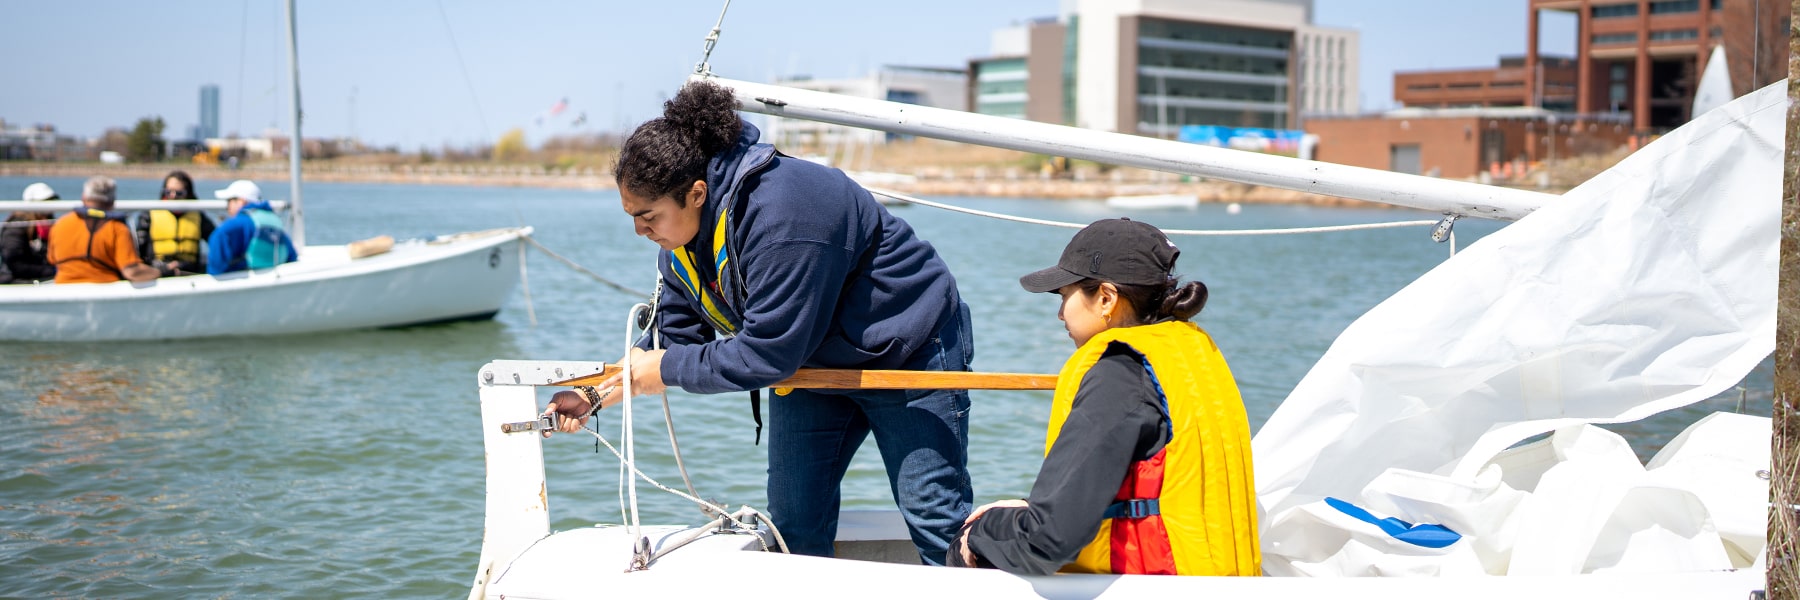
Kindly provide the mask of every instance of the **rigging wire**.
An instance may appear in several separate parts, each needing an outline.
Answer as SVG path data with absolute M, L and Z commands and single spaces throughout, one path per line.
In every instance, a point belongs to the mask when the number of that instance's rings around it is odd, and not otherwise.
M 521 235 L 520 237 L 542 252 L 575 270 L 615 290 L 637 297 L 651 297 L 649 293 L 642 292 L 612 281 L 600 275 L 549 249 L 528 235 Z
M 709 59 L 715 45 L 719 39 L 723 22 L 731 0 L 725 0 L 723 7 L 716 23 L 704 40 L 704 48 L 702 60 L 696 64 L 694 73 L 700 75 L 707 76 L 711 75 Z
M 240 56 L 237 88 L 234 92 L 237 98 L 235 134 L 241 135 L 243 131 L 243 100 L 246 95 L 243 81 L 247 54 L 248 12 L 249 2 L 244 2 L 243 7 L 240 30 Z M 211 132 L 217 135 L 221 132 Z
M 1245 236 L 1319 233 L 1436 225 L 1438 220 L 1414 220 L 1376 223 L 1329 226 L 1274 229 L 1183 230 L 1167 229 L 1162 231 L 1167 235 L 1221 236 Z M 946 210 L 1007 221 L 1076 229 L 1086 228 L 1087 224 L 1031 218 L 967 208 L 925 200 L 886 190 L 864 186 L 870 193 L 910 203 Z
M 487 125 L 478 97 L 462 55 L 441 0 L 437 0 L 436 5 L 450 42 L 462 76 L 476 110 L 478 122 L 481 127 L 484 141 L 493 139 Z

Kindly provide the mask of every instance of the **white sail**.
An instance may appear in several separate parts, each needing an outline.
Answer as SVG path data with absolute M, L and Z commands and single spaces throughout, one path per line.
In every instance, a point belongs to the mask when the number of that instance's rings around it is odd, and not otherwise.
M 1365 314 L 1346 329 L 1254 438 L 1259 494 L 1270 514 L 1327 496 L 1353 497 L 1389 467 L 1471 479 L 1499 452 L 1530 436 L 1581 423 L 1626 422 L 1705 399 L 1738 382 L 1774 350 L 1783 136 L 1787 100 L 1785 82 L 1768 86 L 1684 126 L 1519 222 L 1472 245 Z
M 1691 112 L 1692 117 L 1697 117 L 1726 104 L 1734 98 L 1724 46 L 1721 44 L 1714 47 L 1704 69 L 1698 84 Z

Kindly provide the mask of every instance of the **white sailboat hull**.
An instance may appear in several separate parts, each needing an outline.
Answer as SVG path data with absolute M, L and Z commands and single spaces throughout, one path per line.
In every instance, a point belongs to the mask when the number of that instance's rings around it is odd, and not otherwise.
M 957 569 L 862 560 L 844 552 L 844 535 L 840 535 L 839 559 L 761 552 L 764 541 L 747 534 L 711 534 L 669 552 L 645 570 L 627 573 L 633 542 L 628 527 L 599 526 L 558 532 L 536 542 L 474 598 L 634 598 L 714 595 L 732 588 L 751 597 L 814 598 L 1291 598 L 1383 597 L 1388 598 L 1658 598 L 1741 600 L 1763 586 L 1765 574 L 1757 569 L 1662 574 L 1578 575 L 1555 577 L 1196 577 L 1070 574 L 1021 576 L 990 569 Z M 846 523 L 890 520 L 900 537 L 884 541 L 912 552 L 897 511 L 845 512 Z M 687 528 L 646 526 L 642 532 L 659 551 L 693 531 Z
M 150 283 L 0 285 L 0 341 L 86 342 L 293 334 L 493 317 L 519 280 L 520 238 L 531 233 L 530 227 L 461 234 L 397 245 L 388 253 L 351 260 L 345 246 L 307 246 L 298 261 L 270 269 L 214 277 L 207 275 L 160 279 Z

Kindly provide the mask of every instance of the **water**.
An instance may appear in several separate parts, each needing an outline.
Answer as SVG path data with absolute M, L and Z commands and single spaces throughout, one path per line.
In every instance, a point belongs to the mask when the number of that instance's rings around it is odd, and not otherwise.
M 0 350 L 0 596 L 208 596 L 331 595 L 448 597 L 466 593 L 480 548 L 485 477 L 474 374 L 485 361 L 502 358 L 616 360 L 622 353 L 624 312 L 636 301 L 533 253 L 528 277 L 538 325 L 528 323 L 524 294 L 516 292 L 495 321 L 307 336 L 119 344 L 22 344 Z M 1301 236 L 1181 238 L 1180 273 L 1207 282 L 1212 300 L 1197 321 L 1212 332 L 1234 368 L 1255 429 L 1351 320 L 1444 259 L 1448 249 L 1430 242 L 1424 227 Z M 387 233 L 402 238 L 529 223 L 543 244 L 627 286 L 649 291 L 654 285 L 654 246 L 633 235 L 613 192 L 329 184 L 313 184 L 305 190 L 309 242 L 330 245 Z M 896 209 L 944 255 L 975 313 L 976 370 L 1054 372 L 1073 347 L 1056 319 L 1055 296 L 1025 294 L 1015 278 L 1054 262 L 1072 231 L 1001 222 L 918 207 Z M 753 437 L 745 394 L 670 397 L 686 461 L 701 495 L 732 504 L 762 505 L 765 460 Z M 1041 458 L 1048 392 L 976 392 L 972 417 L 971 470 L 979 501 L 1022 496 Z M 546 442 L 555 529 L 619 521 L 617 463 L 584 436 L 561 436 Z M 1210 204 L 1196 211 L 1145 213 L 1138 217 L 1168 229 L 1293 227 L 1431 218 L 1413 211 L 1250 205 L 1235 217 Z M 1737 391 L 1671 414 L 1617 428 L 1646 458 L 1689 422 L 1712 411 L 1734 409 Z M 953 198 L 950 202 L 981 209 L 1083 223 L 1110 215 L 1099 203 Z M 640 399 L 638 460 L 659 480 L 680 487 L 658 405 Z M 843 491 L 848 507 L 892 506 L 880 461 L 870 441 L 854 462 Z M 646 522 L 695 523 L 699 514 L 681 500 L 640 487 Z M 1750 411 L 1767 415 L 1773 370 L 1767 362 L 1747 379 Z M 1463 245 L 1499 228 L 1496 223 L 1464 219 L 1456 227 Z M 152 198 L 158 181 L 121 180 L 122 198 Z M 0 198 L 16 198 L 29 179 L 0 177 Z M 50 180 L 65 197 L 79 196 L 79 179 Z M 616 441 L 618 412 L 603 413 L 602 431 Z M 270 183 L 265 196 L 285 198 L 286 185 Z M 200 181 L 202 192 L 225 187 L 223 181 Z

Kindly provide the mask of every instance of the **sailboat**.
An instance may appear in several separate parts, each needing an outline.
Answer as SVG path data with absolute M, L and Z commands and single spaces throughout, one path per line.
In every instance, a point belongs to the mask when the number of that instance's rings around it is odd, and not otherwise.
M 656 487 L 706 506 L 709 524 L 644 525 L 635 516 L 639 479 L 655 484 L 634 462 L 630 399 L 622 405 L 622 459 L 631 509 L 623 523 L 551 531 L 537 388 L 565 386 L 609 371 L 603 363 L 495 360 L 477 372 L 487 470 L 484 536 L 469 598 L 558 598 L 732 592 L 802 597 L 955 595 L 973 597 L 1525 597 L 1748 598 L 1765 586 L 1770 419 L 1719 413 L 1692 425 L 1645 465 L 1595 424 L 1627 422 L 1698 402 L 1734 385 L 1774 351 L 1785 82 L 1776 83 L 1699 117 L 1561 196 L 825 94 L 701 76 L 734 90 L 743 110 L 1030 151 L 1057 148 L 1060 155 L 1379 202 L 1445 213 L 1441 231 L 1462 217 L 1517 221 L 1459 252 L 1349 325 L 1254 438 L 1266 576 L 1242 578 L 1062 574 L 1035 578 L 994 571 L 919 566 L 897 512 L 844 511 L 833 559 L 785 554 L 780 536 L 753 507 L 731 511 L 660 484 Z M 1344 519 L 1329 499 L 1402 522 L 1442 524 L 1463 537 L 1437 550 L 1406 544 L 1376 522 Z
M 457 233 L 395 244 L 391 250 L 366 257 L 344 245 L 306 245 L 301 200 L 301 118 L 294 2 L 286 1 L 293 113 L 290 155 L 290 199 L 276 204 L 286 208 L 290 233 L 299 255 L 296 261 L 271 268 L 216 276 L 205 275 L 165 278 L 147 283 L 0 285 L 0 341 L 89 342 L 289 334 L 493 318 L 519 280 L 524 238 L 532 232 L 530 226 Z M 0 202 L 0 211 L 58 211 L 79 209 L 79 201 L 55 202 Z M 170 203 L 153 201 L 120 201 L 115 208 L 122 211 L 169 209 Z M 221 210 L 225 201 L 191 201 L 181 204 L 187 210 Z
M 1722 43 L 1713 48 L 1699 81 L 1691 109 L 1690 115 L 1696 117 L 1724 105 L 1733 98 L 1733 87 L 1730 78 L 1725 48 Z

